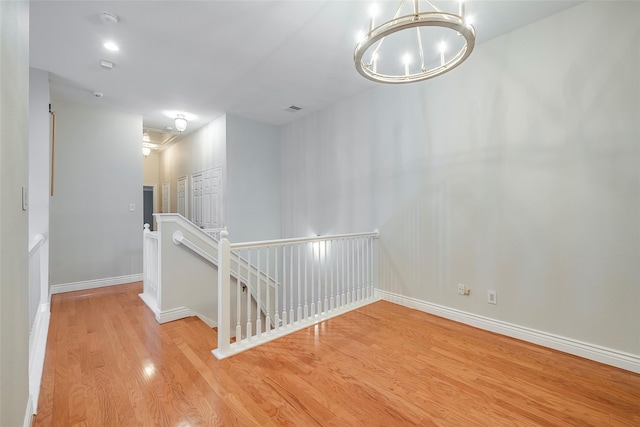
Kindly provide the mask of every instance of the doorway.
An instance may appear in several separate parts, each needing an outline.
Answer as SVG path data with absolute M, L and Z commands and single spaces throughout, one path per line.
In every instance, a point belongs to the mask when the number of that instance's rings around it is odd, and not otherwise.
M 153 199 L 154 186 L 143 186 L 143 224 L 150 224 L 150 230 L 154 232 L 153 217 L 153 203 L 154 197 Z

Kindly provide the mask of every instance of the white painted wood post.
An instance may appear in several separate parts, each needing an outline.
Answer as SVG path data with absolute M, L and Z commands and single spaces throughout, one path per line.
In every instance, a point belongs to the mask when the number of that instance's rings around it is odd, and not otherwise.
M 148 263 L 149 251 L 147 234 L 150 233 L 150 227 L 148 223 L 145 223 L 143 227 L 144 227 L 143 232 L 143 293 L 148 293 L 148 267 L 149 269 Z
M 228 233 L 225 229 L 220 232 L 220 240 L 218 246 L 218 351 L 222 354 L 228 353 L 230 348 L 230 243 L 228 239 Z M 240 336 L 235 339 L 240 340 Z

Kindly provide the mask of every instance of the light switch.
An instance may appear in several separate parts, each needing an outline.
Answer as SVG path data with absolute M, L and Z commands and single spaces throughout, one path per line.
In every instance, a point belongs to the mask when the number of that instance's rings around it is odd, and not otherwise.
M 129 205 L 129 210 L 130 212 L 134 212 L 135 210 L 135 203 L 134 205 L 133 203 Z
M 22 186 L 22 210 L 25 211 L 27 210 L 28 203 L 28 199 L 27 190 L 25 186 Z

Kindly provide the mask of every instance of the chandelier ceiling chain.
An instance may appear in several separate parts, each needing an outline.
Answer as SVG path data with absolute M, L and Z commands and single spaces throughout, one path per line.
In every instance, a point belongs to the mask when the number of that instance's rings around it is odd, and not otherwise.
M 432 11 L 421 12 L 419 8 L 419 0 L 413 0 L 413 10 L 408 14 L 399 16 L 405 0 L 401 0 L 392 18 L 375 27 L 375 14 L 373 10 L 369 23 L 369 32 L 365 35 L 361 36 L 354 52 L 354 60 L 357 71 L 366 78 L 378 82 L 394 84 L 416 82 L 432 78 L 448 72 L 462 63 L 471 53 L 475 45 L 476 31 L 465 15 L 465 7 L 464 2 L 460 0 L 458 13 L 444 12 L 429 0 L 424 0 L 429 6 Z M 461 42 L 454 40 L 460 47 L 454 55 L 446 56 L 446 43 L 442 40 L 438 46 L 439 58 L 432 60 L 425 57 L 425 51 L 423 47 L 423 34 L 420 30 L 426 28 L 444 30 L 453 37 L 461 36 L 465 41 Z M 382 47 L 386 38 L 392 35 L 396 36 L 400 33 L 409 33 L 414 27 L 416 37 L 414 42 L 408 42 L 406 37 L 402 39 L 404 44 L 401 49 L 405 51 L 402 61 L 404 67 L 389 65 L 392 60 L 391 56 L 397 56 L 398 52 L 393 52 L 384 56 L 386 62 L 383 67 Z M 420 61 L 419 69 L 410 69 L 411 53 L 417 50 Z M 391 48 L 397 48 L 397 43 Z

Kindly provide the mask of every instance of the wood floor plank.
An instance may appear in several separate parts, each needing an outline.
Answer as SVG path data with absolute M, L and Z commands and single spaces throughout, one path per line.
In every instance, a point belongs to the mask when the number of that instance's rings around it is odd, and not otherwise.
M 139 298 L 141 283 L 53 295 L 50 326 L 36 426 L 236 426 L 532 426 L 640 426 L 640 375 L 474 328 L 386 302 L 379 302 L 327 321 L 223 361 L 216 360 L 210 353 L 217 343 L 217 334 L 195 317 L 160 325 Z

